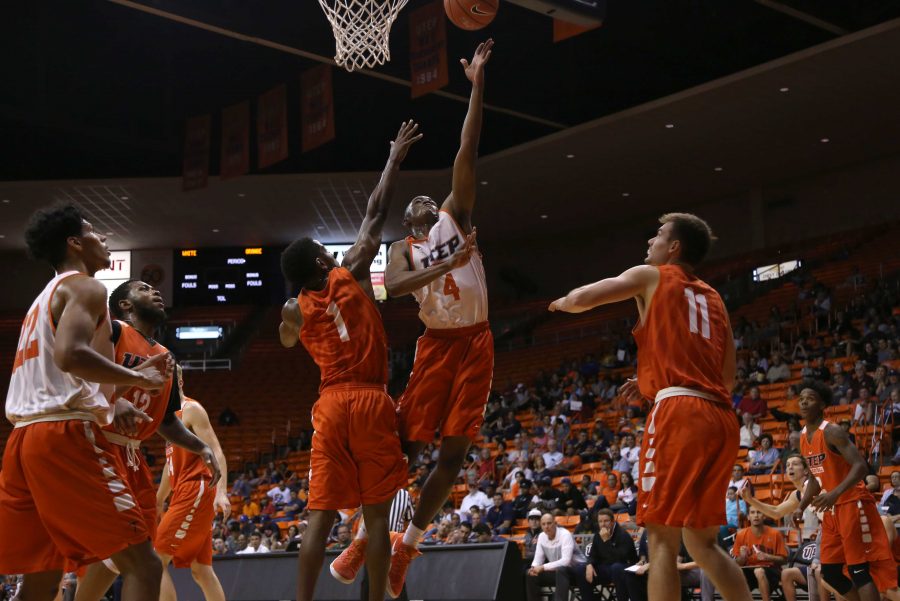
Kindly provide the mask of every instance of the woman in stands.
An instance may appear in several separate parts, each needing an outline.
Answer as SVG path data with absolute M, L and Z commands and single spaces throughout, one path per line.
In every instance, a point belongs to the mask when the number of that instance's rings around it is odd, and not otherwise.
M 618 492 L 616 502 L 610 506 L 610 509 L 618 513 L 627 513 L 634 516 L 636 509 L 636 502 L 638 490 L 630 473 L 623 472 L 621 476 L 621 488 Z

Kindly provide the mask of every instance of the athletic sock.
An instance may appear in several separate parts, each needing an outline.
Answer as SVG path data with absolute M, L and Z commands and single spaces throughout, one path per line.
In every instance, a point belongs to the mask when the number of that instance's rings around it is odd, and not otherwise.
M 403 537 L 403 543 L 408 546 L 415 548 L 417 548 L 420 540 L 424 537 L 424 530 L 421 529 L 410 523 Z
M 363 517 L 360 519 L 358 531 L 356 537 L 357 540 L 367 540 L 367 532 Z

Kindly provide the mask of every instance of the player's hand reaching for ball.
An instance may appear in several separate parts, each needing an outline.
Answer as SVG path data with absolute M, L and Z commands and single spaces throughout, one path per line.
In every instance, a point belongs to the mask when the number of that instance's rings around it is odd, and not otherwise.
M 486 42 L 480 43 L 475 52 L 471 63 L 464 58 L 459 60 L 465 70 L 465 75 L 473 85 L 479 86 L 483 86 L 484 82 L 484 66 L 490 58 L 492 48 L 494 44 L 493 39 L 488 39 Z
M 391 149 L 390 154 L 391 158 L 398 163 L 402 162 L 405 158 L 411 145 L 423 138 L 423 133 L 415 134 L 419 126 L 413 120 L 409 120 L 402 123 L 395 139 L 390 142 Z

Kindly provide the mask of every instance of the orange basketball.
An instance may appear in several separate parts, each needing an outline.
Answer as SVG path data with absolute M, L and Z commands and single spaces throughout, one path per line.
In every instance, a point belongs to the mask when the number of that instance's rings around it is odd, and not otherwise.
M 479 30 L 491 23 L 495 17 L 498 9 L 499 0 L 444 0 L 444 8 L 449 19 L 458 27 L 465 30 Z

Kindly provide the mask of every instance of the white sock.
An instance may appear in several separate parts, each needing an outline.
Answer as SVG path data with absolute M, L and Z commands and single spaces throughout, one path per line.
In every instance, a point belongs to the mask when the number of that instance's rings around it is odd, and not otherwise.
M 408 546 L 415 548 L 417 548 L 420 541 L 424 535 L 424 530 L 418 528 L 414 524 L 410 523 L 403 537 L 403 543 Z
M 358 531 L 356 537 L 357 540 L 367 540 L 367 532 L 363 517 L 360 518 Z

